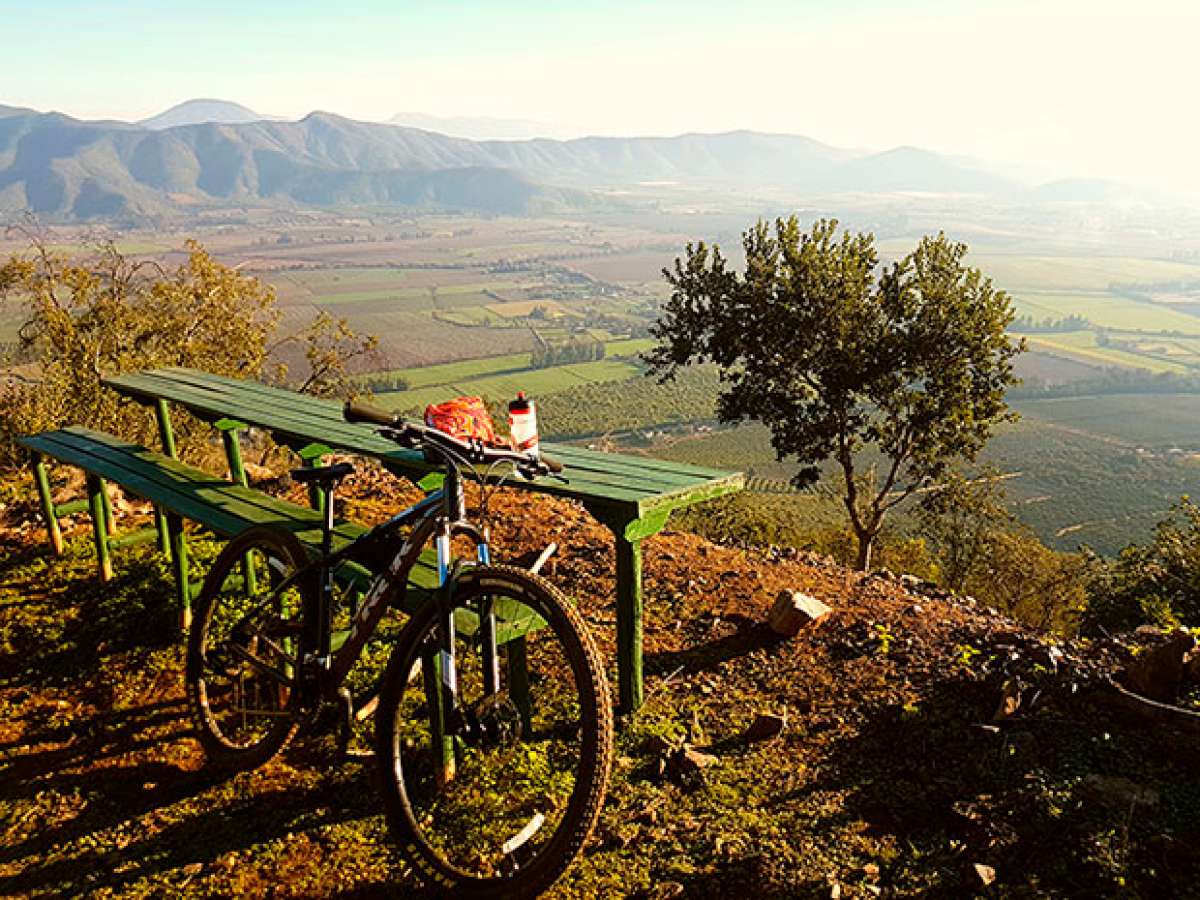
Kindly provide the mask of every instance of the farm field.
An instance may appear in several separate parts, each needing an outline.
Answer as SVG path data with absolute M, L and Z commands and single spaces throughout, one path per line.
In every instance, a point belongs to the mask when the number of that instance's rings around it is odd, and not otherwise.
M 529 371 L 529 353 L 511 353 L 501 356 L 487 356 L 483 359 L 473 359 L 428 366 L 418 366 L 411 368 L 396 368 L 383 372 L 373 373 L 377 377 L 403 378 L 408 384 L 410 390 L 436 385 L 451 385 L 500 374 L 515 374 Z M 605 342 L 605 359 L 600 361 L 611 361 L 635 356 L 654 346 L 653 338 L 635 337 Z M 602 340 L 602 335 L 593 335 L 598 340 Z
M 1117 394 L 1107 395 L 1018 401 L 1014 404 L 1023 417 L 1067 429 L 1076 429 L 1120 442 L 1132 448 L 1140 447 L 1156 453 L 1179 447 L 1190 453 L 1200 451 L 1200 394 Z
M 1113 330 L 1162 332 L 1175 331 L 1190 335 L 1200 335 L 1200 318 L 1179 311 L 1169 305 L 1137 301 L 1105 292 L 1046 292 L 1024 289 L 1013 293 L 1017 315 L 1027 315 L 1035 320 L 1056 319 L 1071 316 L 1081 316 L 1088 319 L 1093 325 Z
M 1105 292 L 1115 283 L 1176 281 L 1200 278 L 1200 267 L 1190 263 L 1118 256 L 1093 255 L 1049 256 L 989 252 L 983 249 L 969 253 L 968 263 L 983 270 L 1000 287 L 1020 296 L 1025 290 Z
M 1200 484 L 1200 406 L 1199 395 L 1116 395 L 1017 402 L 1023 420 L 998 430 L 981 461 L 1018 476 L 1006 482 L 1014 513 L 1051 546 L 1071 551 L 1084 544 L 1109 555 L 1134 540 L 1144 540 L 1173 503 Z M 797 468 L 793 462 L 776 462 L 766 428 L 750 425 L 656 444 L 649 452 L 671 460 L 743 470 L 751 477 L 751 488 L 771 494 L 781 516 L 815 508 L 799 506 L 779 492 Z M 821 521 L 828 515 L 822 506 Z
M 1153 355 L 1131 352 L 1111 346 L 1100 346 L 1093 331 L 1067 332 L 1025 335 L 1031 349 L 1059 355 L 1087 364 L 1137 369 L 1158 373 L 1187 374 L 1190 370 L 1183 359 L 1164 359 Z
M 402 391 L 381 393 L 374 398 L 379 405 L 390 410 L 403 411 L 418 410 L 429 404 L 447 400 L 459 395 L 476 395 L 495 401 L 511 399 L 521 390 L 535 397 L 541 397 L 579 386 L 623 381 L 640 374 L 641 367 L 630 361 L 608 359 L 537 369 L 527 369 L 508 374 L 486 375 Z

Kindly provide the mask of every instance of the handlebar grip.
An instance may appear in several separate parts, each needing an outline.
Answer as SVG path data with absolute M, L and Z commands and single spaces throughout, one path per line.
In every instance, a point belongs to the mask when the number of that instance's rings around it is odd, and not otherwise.
M 347 401 L 343 408 L 343 418 L 349 423 L 368 423 L 386 426 L 395 425 L 398 416 L 365 403 Z
M 558 474 L 562 472 L 564 468 L 563 464 L 554 458 L 544 455 L 540 455 L 539 460 L 551 473 Z

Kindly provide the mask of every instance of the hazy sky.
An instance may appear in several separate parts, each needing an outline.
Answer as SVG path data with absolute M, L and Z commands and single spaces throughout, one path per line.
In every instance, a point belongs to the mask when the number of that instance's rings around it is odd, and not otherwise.
M 399 111 L 522 118 L 568 126 L 579 133 L 660 134 L 745 128 L 805 134 L 836 145 L 877 149 L 909 144 L 996 160 L 1043 163 L 1060 175 L 1113 175 L 1140 182 L 1200 191 L 1200 123 L 1196 95 L 1200 77 L 1200 0 L 956 0 L 787 0 L 544 2 L 256 0 L 252 2 L 89 2 L 0 0 L 0 102 L 57 110 L 81 117 L 143 118 L 188 97 L 221 97 L 266 113 L 297 117 L 315 108 L 380 121 Z

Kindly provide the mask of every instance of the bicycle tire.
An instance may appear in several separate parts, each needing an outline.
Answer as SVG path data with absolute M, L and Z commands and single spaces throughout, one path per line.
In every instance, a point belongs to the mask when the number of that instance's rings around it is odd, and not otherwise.
M 376 722 L 376 751 L 381 773 L 386 816 L 399 849 L 427 885 L 464 898 L 503 898 L 536 896 L 560 878 L 590 837 L 602 808 L 611 767 L 613 715 L 604 669 L 597 651 L 577 610 L 544 578 L 513 567 L 492 565 L 469 568 L 456 580 L 452 602 L 455 609 L 468 609 L 479 597 L 505 595 L 521 601 L 538 613 L 562 644 L 578 694 L 580 746 L 577 776 L 560 823 L 537 855 L 515 873 L 497 877 L 479 877 L 448 862 L 426 840 L 409 797 L 404 770 L 403 747 L 395 726 L 401 702 L 411 682 L 415 664 L 438 623 L 440 603 L 429 602 L 417 612 L 403 631 L 387 665 Z
M 224 768 L 246 770 L 258 767 L 279 753 L 293 738 L 300 725 L 298 680 L 301 619 L 310 599 L 311 586 L 305 580 L 295 586 L 300 597 L 295 615 L 287 619 L 263 608 L 270 592 L 241 597 L 236 594 L 237 570 L 242 569 L 243 593 L 248 594 L 244 567 L 247 559 L 262 560 L 265 571 L 280 579 L 308 565 L 308 553 L 292 533 L 268 526 L 255 526 L 238 535 L 223 548 L 204 579 L 188 638 L 186 670 L 187 691 L 197 736 L 210 762 Z M 278 633 L 294 633 L 289 646 L 287 637 L 278 642 L 294 650 L 289 673 L 284 654 L 277 654 L 282 677 L 291 679 L 291 685 L 276 684 L 276 708 L 268 711 L 272 720 L 255 740 L 236 741 L 221 725 L 215 704 L 218 686 L 216 657 L 236 644 L 244 651 L 274 627 Z M 253 613 L 266 615 L 256 632 L 239 641 L 220 639 L 218 617 L 228 618 L 227 612 L 245 622 Z

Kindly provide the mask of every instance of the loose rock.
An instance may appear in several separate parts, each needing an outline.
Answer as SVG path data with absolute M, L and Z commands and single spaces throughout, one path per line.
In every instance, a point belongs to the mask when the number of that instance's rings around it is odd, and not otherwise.
M 985 886 L 990 886 L 995 880 L 996 875 L 994 867 L 975 862 L 974 869 L 981 882 Z
M 1193 649 L 1195 641 L 1191 634 L 1181 629 L 1172 633 L 1162 642 L 1146 649 L 1133 658 L 1123 671 L 1120 680 L 1130 690 L 1145 697 L 1166 702 L 1170 701 L 1177 696 L 1184 674 L 1184 657 Z
M 830 612 L 830 608 L 818 599 L 797 591 L 783 590 L 777 597 L 768 614 L 768 624 L 777 634 L 787 637 L 795 636 L 804 625 L 818 621 Z
M 785 716 L 769 714 L 759 714 L 744 732 L 743 739 L 747 744 L 771 739 L 779 735 L 785 729 L 787 721 Z

